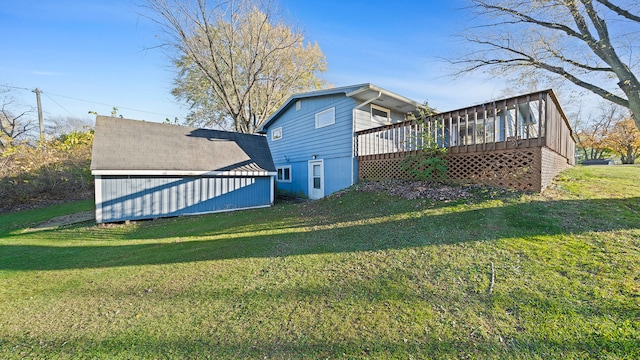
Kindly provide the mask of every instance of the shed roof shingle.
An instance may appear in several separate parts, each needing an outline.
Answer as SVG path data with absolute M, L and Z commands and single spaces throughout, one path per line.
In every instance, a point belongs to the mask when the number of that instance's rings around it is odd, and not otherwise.
M 275 172 L 275 167 L 268 146 L 266 138 L 263 136 L 181 126 L 102 116 L 97 116 L 91 166 L 92 171 L 111 170 L 194 172 Z

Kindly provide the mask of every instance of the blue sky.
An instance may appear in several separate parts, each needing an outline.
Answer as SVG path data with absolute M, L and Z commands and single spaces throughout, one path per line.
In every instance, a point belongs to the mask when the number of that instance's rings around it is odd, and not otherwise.
M 184 118 L 188 110 L 173 99 L 170 93 L 174 71 L 165 52 L 154 47 L 159 44 L 157 27 L 142 15 L 141 1 L 109 0 L 32 0 L 28 1 L 5 1 L 0 9 L 0 27 L 3 54 L 0 58 L 0 84 L 13 87 L 12 93 L 17 101 L 13 107 L 35 107 L 35 94 L 29 91 L 37 87 L 43 91 L 42 101 L 45 117 L 68 116 L 90 119 L 89 110 L 108 115 L 114 105 L 119 108 L 119 113 L 129 118 L 162 121 L 166 118 Z M 463 26 L 464 12 L 456 9 L 463 6 L 463 1 L 360 1 L 319 1 L 279 0 L 282 15 L 289 23 L 302 29 L 308 41 L 317 41 L 327 58 L 328 70 L 322 77 L 335 86 L 341 86 L 369 82 L 421 102 L 425 100 L 442 111 L 482 102 L 495 97 L 504 86 L 501 82 L 472 75 L 457 81 L 444 77 L 446 64 L 437 57 L 453 57 L 460 48 L 453 35 Z

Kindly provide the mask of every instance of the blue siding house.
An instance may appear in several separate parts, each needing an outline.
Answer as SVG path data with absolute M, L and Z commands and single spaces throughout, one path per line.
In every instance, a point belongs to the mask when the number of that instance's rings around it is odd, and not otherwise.
M 422 107 L 419 103 L 371 84 L 361 84 L 293 95 L 271 116 L 263 124 L 257 131 L 266 135 L 269 146 L 276 169 L 276 188 L 279 193 L 313 199 L 318 199 L 357 183 L 356 131 L 364 130 L 375 127 L 405 121 L 409 113 L 415 113 Z
M 100 223 L 209 213 L 271 206 L 274 200 L 274 188 L 275 168 L 264 136 L 195 128 L 109 117 L 98 116 L 96 121 L 91 168 L 95 181 L 96 221 Z

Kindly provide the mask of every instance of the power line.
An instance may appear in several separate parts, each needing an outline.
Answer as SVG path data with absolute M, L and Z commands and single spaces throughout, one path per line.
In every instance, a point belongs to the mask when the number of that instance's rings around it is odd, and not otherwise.
M 120 109 L 156 115 L 167 117 L 170 117 L 170 115 L 149 111 L 134 108 L 117 106 L 117 105 L 83 99 L 64 95 L 47 92 L 48 95 L 50 95 L 69 99 L 88 103 L 93 104 L 111 107 L 116 107 Z M 32 89 L 6 84 L 3 87 L 20 90 L 32 91 Z M 66 111 L 72 115 L 75 116 L 75 115 L 55 101 L 49 96 L 45 95 L 49 99 Z
M 117 106 L 110 104 L 92 101 L 90 100 L 82 99 L 64 95 L 49 93 L 51 95 L 83 102 L 99 105 L 107 106 L 116 107 L 119 109 L 121 109 L 133 111 L 157 115 L 168 117 L 169 115 L 160 113 L 143 110 L 133 108 Z
M 72 116 L 75 117 L 79 117 L 77 116 L 63 106 L 57 102 L 46 93 L 42 92 L 42 94 L 54 103 L 67 112 Z
M 32 89 L 25 88 L 21 87 L 14 86 L 6 84 L 1 86 L 8 88 L 21 90 L 32 91 Z

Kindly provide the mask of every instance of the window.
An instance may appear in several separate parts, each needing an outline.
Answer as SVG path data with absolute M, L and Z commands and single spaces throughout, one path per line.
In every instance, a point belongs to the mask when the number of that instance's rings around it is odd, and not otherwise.
M 274 128 L 271 132 L 271 140 L 273 141 L 278 140 L 282 138 L 282 127 L 277 127 L 279 128 Z
M 315 128 L 319 128 L 331 125 L 335 123 L 335 107 L 328 109 L 318 113 L 315 116 Z
M 291 167 L 289 166 L 280 166 L 282 167 L 277 167 L 277 176 L 276 180 L 279 182 L 291 182 Z
M 383 124 L 390 124 L 390 110 L 373 104 L 371 106 L 371 113 L 372 121 L 376 123 Z
M 296 102 L 296 111 L 299 111 L 301 108 L 301 101 L 299 100 L 297 101 Z

